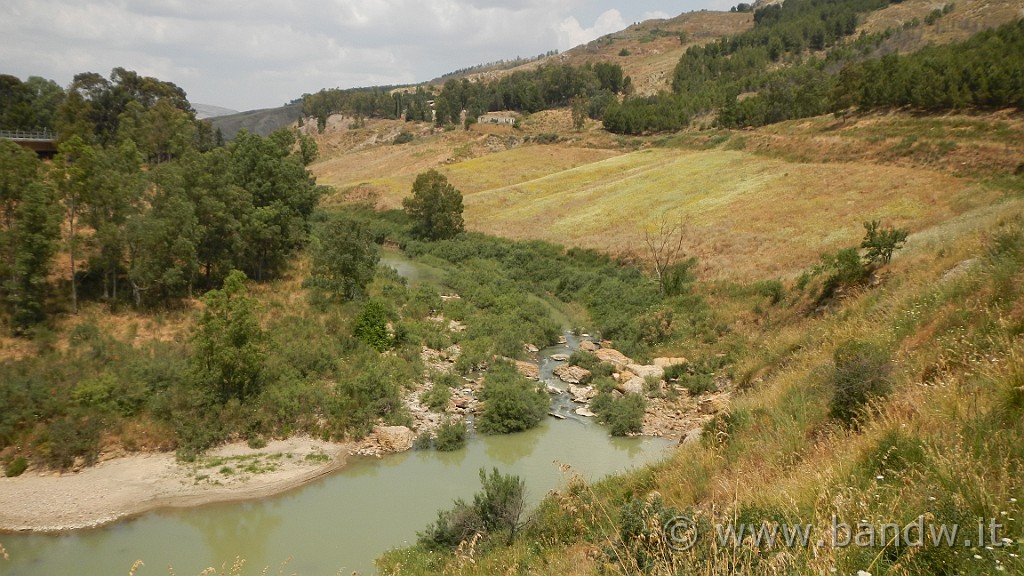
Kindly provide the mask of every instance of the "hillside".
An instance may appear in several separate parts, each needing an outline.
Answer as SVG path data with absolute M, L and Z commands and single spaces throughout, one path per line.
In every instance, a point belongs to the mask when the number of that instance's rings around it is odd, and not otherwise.
M 905 114 L 871 115 L 842 122 L 826 117 L 775 125 L 756 130 L 700 132 L 636 142 L 611 140 L 598 130 L 579 135 L 568 129 L 561 133 L 567 141 L 552 145 L 528 141 L 558 126 L 555 112 L 534 120 L 542 126 L 499 135 L 481 131 L 436 133 L 427 128 L 410 144 L 394 145 L 387 140 L 408 127 L 399 123 L 373 123 L 367 128 L 324 133 L 322 148 L 336 154 L 310 166 L 319 181 L 340 191 L 326 203 L 373 197 L 379 207 L 398 208 L 417 172 L 437 167 L 464 193 L 468 228 L 517 239 L 535 238 L 643 257 L 643 234 L 665 216 L 687 223 L 686 253 L 699 257 L 702 277 L 725 279 L 794 278 L 822 253 L 857 239 L 864 219 L 881 218 L 919 233 L 993 200 L 1002 193 L 972 177 L 1011 173 L 1024 153 L 1024 123 L 1017 114 L 984 117 L 952 116 L 924 119 Z
M 288 126 L 296 122 L 301 115 L 301 103 L 294 103 L 282 107 L 247 111 L 213 117 L 211 121 L 215 129 L 220 129 L 225 139 L 231 140 L 243 129 L 262 136 L 268 135 L 274 131 Z
M 433 80 L 427 84 L 440 85 L 450 79 L 466 78 L 473 82 L 493 80 L 512 73 L 552 64 L 568 64 L 580 66 L 589 62 L 613 62 L 621 65 L 626 75 L 630 76 L 638 93 L 642 95 L 652 94 L 669 88 L 672 72 L 680 57 L 689 46 L 701 45 L 724 36 L 738 33 L 750 28 L 753 23 L 752 13 L 739 13 L 700 11 L 684 13 L 673 18 L 649 20 L 632 25 L 624 30 L 603 36 L 595 40 L 564 52 L 505 69 L 463 74 L 455 74 Z
M 388 554 L 379 563 L 385 574 L 487 574 L 503 572 L 654 574 L 768 574 L 787 573 L 894 574 L 1019 572 L 1024 459 L 1020 453 L 1022 272 L 1024 164 L 1024 117 L 1018 109 L 952 111 L 875 110 L 813 116 L 742 129 L 724 129 L 707 120 L 680 132 L 630 137 L 610 135 L 597 120 L 576 131 L 568 109 L 524 115 L 518 128 L 438 129 L 425 124 L 373 120 L 359 127 L 338 116 L 317 139 L 325 153 L 310 169 L 336 192 L 325 202 L 339 211 L 354 202 L 399 209 L 417 173 L 435 167 L 463 193 L 467 229 L 519 240 L 540 239 L 610 253 L 650 271 L 652 262 L 644 237 L 666 220 L 684 223 L 683 253 L 696 258 L 697 291 L 715 309 L 715 336 L 669 338 L 651 353 L 695 358 L 692 375 L 725 358 L 713 374 L 722 396 L 692 395 L 676 407 L 716 414 L 665 463 L 596 485 L 566 472 L 566 488 L 550 495 L 515 537 L 439 553 L 427 539 Z M 871 51 L 873 57 L 956 41 L 1023 15 L 1021 5 L 966 2 L 924 25 L 936 5 L 909 0 L 867 15 L 857 31 L 892 31 Z M 994 540 L 912 548 L 889 544 L 842 545 L 824 522 L 830 518 L 864 530 L 886 524 L 972 527 L 977 518 L 1006 518 Z M 823 298 L 827 255 L 859 246 L 870 219 L 910 232 L 906 246 L 868 278 Z M 657 86 L 682 53 L 678 46 L 670 66 L 657 60 L 669 50 L 667 35 L 659 40 L 662 53 L 644 52 L 639 36 L 670 27 L 660 22 L 643 25 L 547 60 L 583 64 L 590 52 L 620 62 L 626 72 Z M 806 525 L 823 544 L 802 548 L 715 540 L 716 529 Z M 843 382 L 865 382 L 876 376 L 884 390 L 844 418 Z M 511 73 L 506 69 L 469 77 L 483 81 Z M 410 143 L 392 143 L 402 130 L 415 135 Z M 619 55 L 627 39 L 631 56 Z M 679 532 L 669 521 L 684 518 Z

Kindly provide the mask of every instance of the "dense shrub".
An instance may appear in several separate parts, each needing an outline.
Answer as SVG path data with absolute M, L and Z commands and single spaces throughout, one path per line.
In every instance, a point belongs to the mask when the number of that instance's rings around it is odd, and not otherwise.
M 618 436 L 638 433 L 642 430 L 643 418 L 646 407 L 646 400 L 641 394 L 627 394 L 618 398 L 613 398 L 599 414 L 599 421 L 609 425 L 611 435 Z
M 453 451 L 459 449 L 466 445 L 467 428 L 466 424 L 461 420 L 448 420 L 439 427 L 436 434 L 435 447 L 438 451 Z
M 362 310 L 355 319 L 353 327 L 353 336 L 359 340 L 380 352 L 384 351 L 392 347 L 393 341 L 387 330 L 387 324 L 389 320 L 389 313 L 384 304 L 377 300 L 370 300 L 363 306 Z
M 495 467 L 489 476 L 482 467 L 479 472 L 482 490 L 475 495 L 471 504 L 459 499 L 454 502 L 452 509 L 440 511 L 436 522 L 431 524 L 422 532 L 418 534 L 418 542 L 432 550 L 450 550 L 455 548 L 462 542 L 476 535 L 487 536 L 504 533 L 510 539 L 520 527 L 520 519 L 525 507 L 525 482 L 517 476 L 501 474 Z
M 644 498 L 634 498 L 623 504 L 619 511 L 618 538 L 614 546 L 606 551 L 609 560 L 636 567 L 639 573 L 651 573 L 657 565 L 668 564 L 673 551 L 669 546 L 670 538 L 677 535 L 664 533 L 665 527 L 676 518 L 680 518 L 680 512 L 673 508 L 666 506 L 659 494 Z
M 890 377 L 891 363 L 887 351 L 880 346 L 871 342 L 854 340 L 840 344 L 833 353 L 834 368 L 832 377 L 833 395 L 830 404 L 830 416 L 848 424 L 853 423 L 861 414 L 870 401 L 887 395 L 893 389 Z
M 422 403 L 435 412 L 442 412 L 447 408 L 451 395 L 451 391 L 446 379 L 437 378 L 428 390 L 424 392 L 421 398 Z
M 477 421 L 478 430 L 488 434 L 499 434 L 523 431 L 537 425 L 549 409 L 550 401 L 547 394 L 534 382 L 527 379 L 518 373 L 513 364 L 506 362 L 497 362 L 490 369 L 484 380 L 484 385 L 480 396 L 485 405 Z
M 28 467 L 28 462 L 26 458 L 22 457 L 17 457 L 10 461 L 5 467 L 5 477 L 16 477 L 21 475 Z

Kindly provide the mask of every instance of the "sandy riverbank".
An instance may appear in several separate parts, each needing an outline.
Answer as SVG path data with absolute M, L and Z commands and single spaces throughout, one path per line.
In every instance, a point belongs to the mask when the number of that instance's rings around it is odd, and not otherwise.
M 261 449 L 251 449 L 244 443 L 229 444 L 212 451 L 195 463 L 178 463 L 172 453 L 130 455 L 103 462 L 75 473 L 27 473 L 15 478 L 0 477 L 0 531 L 58 531 L 94 527 L 158 508 L 192 506 L 215 502 L 258 498 L 287 491 L 342 467 L 355 445 L 327 442 L 306 437 L 296 437 L 286 440 L 273 441 Z

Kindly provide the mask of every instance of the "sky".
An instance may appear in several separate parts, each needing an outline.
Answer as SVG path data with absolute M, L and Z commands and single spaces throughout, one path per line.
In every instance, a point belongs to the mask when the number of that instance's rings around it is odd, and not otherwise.
M 562 51 L 645 19 L 670 17 L 692 10 L 729 8 L 724 0 L 174 0 L 4 0 L 0 6 L 0 73 L 18 77 L 41 76 L 66 87 L 78 72 L 97 72 L 107 77 L 113 68 L 120 67 L 177 84 L 186 91 L 191 102 L 242 110 L 274 107 L 324 88 L 418 83 L 464 67 L 505 59 L 534 56 L 555 49 Z

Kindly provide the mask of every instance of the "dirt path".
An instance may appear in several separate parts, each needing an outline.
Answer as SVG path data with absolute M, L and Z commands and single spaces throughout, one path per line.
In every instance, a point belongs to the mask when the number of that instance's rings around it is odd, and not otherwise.
M 353 445 L 326 442 L 305 437 L 297 437 L 286 440 L 275 441 L 258 450 L 250 449 L 243 443 L 230 444 L 213 451 L 195 463 L 180 463 L 169 453 L 133 455 L 104 462 L 76 473 L 28 473 L 15 478 L 0 478 L 0 531 L 57 531 L 93 527 L 158 508 L 194 506 L 214 502 L 258 498 L 286 491 L 322 476 L 344 465 Z

